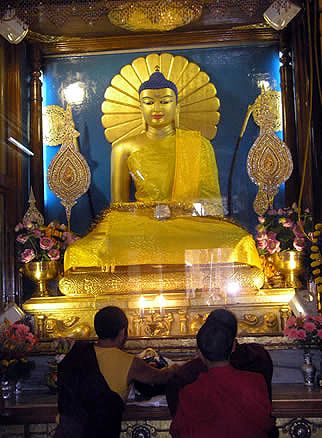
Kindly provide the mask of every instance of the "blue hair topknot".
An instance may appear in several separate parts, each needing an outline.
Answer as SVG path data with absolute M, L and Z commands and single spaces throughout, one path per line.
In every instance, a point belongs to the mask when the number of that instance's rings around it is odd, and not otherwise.
M 178 91 L 176 85 L 171 81 L 167 80 L 161 72 L 157 71 L 150 76 L 150 77 L 148 81 L 143 82 L 139 88 L 139 95 L 143 90 L 150 89 L 159 89 L 168 88 L 173 90 L 176 96 L 176 101 L 178 101 Z

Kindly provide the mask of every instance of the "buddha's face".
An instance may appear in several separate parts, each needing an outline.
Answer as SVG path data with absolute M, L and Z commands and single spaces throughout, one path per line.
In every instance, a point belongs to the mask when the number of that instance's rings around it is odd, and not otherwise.
M 145 121 L 147 125 L 156 128 L 162 128 L 171 124 L 174 123 L 175 119 L 177 103 L 176 102 L 176 96 L 173 90 L 169 88 L 165 88 L 161 89 L 147 89 L 142 91 L 140 95 L 140 102 L 141 108 Z

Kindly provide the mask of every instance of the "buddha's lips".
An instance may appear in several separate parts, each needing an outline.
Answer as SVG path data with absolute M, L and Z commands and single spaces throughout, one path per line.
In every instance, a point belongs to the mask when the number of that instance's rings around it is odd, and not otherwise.
M 155 119 L 159 120 L 160 119 L 163 117 L 163 114 L 159 114 L 157 115 L 153 115 L 152 118 Z

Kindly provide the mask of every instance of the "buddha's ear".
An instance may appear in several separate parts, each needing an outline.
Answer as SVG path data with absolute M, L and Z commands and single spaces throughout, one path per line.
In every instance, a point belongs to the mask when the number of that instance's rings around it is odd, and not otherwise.
M 180 106 L 178 103 L 176 107 L 175 122 L 175 128 L 179 128 L 180 118 Z
M 144 132 L 146 132 L 147 128 L 146 123 L 143 112 L 141 112 L 142 123 L 143 131 Z

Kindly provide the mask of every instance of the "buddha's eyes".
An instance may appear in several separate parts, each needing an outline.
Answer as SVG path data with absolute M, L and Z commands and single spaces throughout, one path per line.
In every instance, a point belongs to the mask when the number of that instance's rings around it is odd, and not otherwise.
M 146 105 L 152 105 L 155 103 L 151 100 L 143 100 L 142 103 Z
M 171 98 L 164 98 L 159 101 L 159 103 L 163 105 L 168 104 L 173 102 L 173 99 Z M 145 105 L 154 105 L 155 103 L 155 101 L 151 99 L 143 99 L 142 102 Z

